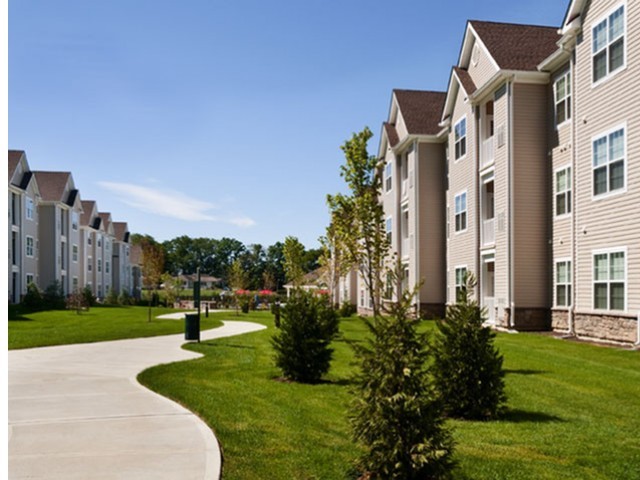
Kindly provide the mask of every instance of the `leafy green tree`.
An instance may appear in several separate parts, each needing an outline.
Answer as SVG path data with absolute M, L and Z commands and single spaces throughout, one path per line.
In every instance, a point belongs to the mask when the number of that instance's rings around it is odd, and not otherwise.
M 376 317 L 381 311 L 381 296 L 384 285 L 383 273 L 390 246 L 386 233 L 384 221 L 384 211 L 380 199 L 382 184 L 381 172 L 376 157 L 368 154 L 367 143 L 373 134 L 367 126 L 363 131 L 355 134 L 341 147 L 345 154 L 346 162 L 341 168 L 341 176 L 345 179 L 351 195 L 328 195 L 327 200 L 330 210 L 335 237 L 342 247 L 342 260 L 345 267 L 352 266 L 357 267 L 373 305 L 373 313 Z
M 454 465 L 452 457 L 453 443 L 451 435 L 445 426 L 440 401 L 428 371 L 431 354 L 428 349 L 429 342 L 426 335 L 417 331 L 418 321 L 410 316 L 411 303 L 415 291 L 403 293 L 401 301 L 393 304 L 388 316 L 380 316 L 364 320 L 371 335 L 365 344 L 354 346 L 360 366 L 360 372 L 356 378 L 356 394 L 352 403 L 350 419 L 355 439 L 364 446 L 364 453 L 359 461 L 360 468 L 373 479 L 395 479 L 402 480 L 447 478 Z
M 284 245 L 281 241 L 276 243 L 268 247 L 266 251 L 265 266 L 265 272 L 269 274 L 273 277 L 274 285 L 272 289 L 277 291 L 283 287 L 286 282 L 284 268 Z M 268 288 L 265 284 L 265 288 Z
M 142 252 L 141 266 L 142 280 L 144 287 L 151 292 L 151 298 L 149 302 L 148 317 L 148 322 L 150 322 L 152 317 L 152 308 L 153 300 L 157 295 L 157 291 L 162 281 L 162 275 L 164 271 L 164 248 L 151 237 L 146 237 L 140 238 L 139 242 Z
M 296 288 L 281 311 L 280 327 L 272 339 L 272 344 L 276 353 L 276 365 L 282 370 L 284 377 L 296 381 L 306 383 L 317 383 L 329 369 L 334 350 L 330 347 L 331 341 L 338 335 L 339 321 L 337 314 L 325 298 L 320 297 Z
M 42 294 L 36 284 L 30 281 L 27 286 L 27 291 L 22 301 L 22 305 L 30 309 L 34 309 L 34 310 L 43 308 L 44 302 Z
M 287 282 L 289 282 L 296 287 L 300 286 L 305 273 L 304 268 L 304 260 L 305 248 L 296 237 L 288 236 L 285 240 L 283 249 L 284 263 L 284 269 Z
M 434 371 L 435 383 L 448 414 L 453 417 L 482 420 L 497 417 L 504 409 L 506 398 L 504 381 L 503 358 L 494 344 L 495 332 L 483 325 L 487 315 L 471 297 L 475 284 L 475 277 L 469 273 L 465 281 L 465 294 L 460 296 L 458 303 L 448 308 L 445 320 L 437 323 L 439 333 L 436 337 Z

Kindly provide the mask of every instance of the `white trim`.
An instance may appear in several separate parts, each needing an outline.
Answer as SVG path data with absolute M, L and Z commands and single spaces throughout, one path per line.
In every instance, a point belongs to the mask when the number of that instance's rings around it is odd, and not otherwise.
M 573 184 L 572 179 L 574 174 L 571 162 L 559 167 L 553 171 L 553 184 L 552 193 L 553 197 L 552 202 L 552 216 L 553 220 L 561 220 L 570 218 L 573 213 L 573 209 L 575 201 L 573 193 Z M 559 194 L 557 190 L 557 173 L 568 169 L 570 170 L 568 180 L 568 189 L 562 193 L 570 192 L 571 201 L 571 207 L 570 212 L 559 215 L 557 213 L 557 197 Z
M 590 141 L 591 151 L 590 162 L 591 166 L 590 168 L 591 176 L 590 180 L 591 192 L 591 197 L 592 201 L 596 201 L 605 199 L 619 195 L 627 192 L 629 160 L 628 157 L 628 133 L 627 122 L 625 122 L 591 137 Z M 595 187 L 593 173 L 595 169 L 593 165 L 594 145 L 595 141 L 607 137 L 607 166 L 610 162 L 608 155 L 609 148 L 608 141 L 609 135 L 620 130 L 623 130 L 624 138 L 624 175 L 623 179 L 624 183 L 623 187 L 612 191 L 608 190 L 607 192 L 599 194 L 595 194 Z M 607 182 L 609 181 L 609 177 L 607 177 Z
M 452 131 L 453 135 L 453 144 L 454 164 L 462 160 L 467 156 L 468 148 L 468 140 L 469 136 L 468 133 L 468 129 L 467 114 L 465 113 L 454 123 Z M 456 131 L 455 133 L 456 128 L 463 120 L 465 123 L 465 135 L 460 139 L 464 138 L 465 148 L 465 153 L 456 159 Z
M 571 123 L 573 116 L 573 105 L 574 107 L 573 94 L 574 94 L 572 80 L 573 75 L 570 67 L 567 67 L 560 73 L 554 76 L 552 88 L 553 92 L 554 120 L 555 129 L 558 130 L 562 127 Z M 569 103 L 571 107 L 566 110 L 566 117 L 564 121 L 558 124 L 557 107 L 560 102 L 557 101 L 556 94 L 557 96 L 556 86 L 559 80 L 565 78 L 565 95 L 562 101 L 565 102 L 565 109 L 567 104 L 567 99 L 569 99 Z M 567 86 L 570 90 L 570 94 L 566 94 Z
M 606 313 L 616 314 L 628 311 L 628 298 L 629 294 L 628 273 L 628 253 L 626 245 L 619 247 L 615 247 L 591 250 L 591 280 L 590 284 L 591 288 L 591 308 L 593 312 L 600 314 L 608 314 Z M 601 255 L 606 254 L 610 256 L 613 253 L 624 253 L 625 268 L 624 283 L 625 287 L 624 310 L 616 310 L 609 308 L 605 309 L 599 309 L 595 307 L 595 296 L 594 287 L 596 282 L 594 272 L 595 274 L 595 264 L 594 260 L 596 255 Z M 607 278 L 607 284 L 611 283 L 611 279 Z M 608 297 L 607 304 L 610 307 Z M 610 261 L 608 265 L 610 267 Z
M 591 41 L 589 47 L 590 53 L 589 57 L 591 64 L 590 66 L 591 88 L 595 88 L 613 78 L 621 72 L 627 70 L 628 52 L 628 25 L 627 16 L 628 10 L 626 0 L 617 4 L 595 20 L 589 25 L 589 33 L 591 37 Z M 608 34 L 609 25 L 608 20 L 611 15 L 621 7 L 624 7 L 623 12 L 624 32 L 622 37 L 624 37 L 623 46 L 623 65 L 612 72 L 609 71 L 609 57 L 607 53 L 607 72 L 605 76 L 594 82 L 593 59 L 594 58 L 593 45 L 594 38 L 593 34 L 595 27 L 603 22 L 607 21 L 607 43 L 605 49 L 608 49 L 610 45 Z
M 26 235 L 25 238 L 25 249 L 24 251 L 25 257 L 30 258 L 35 258 L 35 239 L 34 237 L 30 235 Z M 31 245 L 29 245 L 29 240 L 31 240 Z M 29 254 L 29 249 L 31 250 L 31 254 Z
M 553 279 L 552 283 L 553 293 L 553 309 L 568 310 L 572 308 L 573 298 L 573 289 L 575 288 L 573 272 L 573 259 L 570 257 L 553 258 L 552 273 Z M 570 281 L 560 285 L 569 285 L 572 291 L 570 295 L 567 291 L 567 297 L 568 305 L 558 305 L 557 292 L 557 263 L 567 263 L 568 270 L 567 271 L 570 276 Z

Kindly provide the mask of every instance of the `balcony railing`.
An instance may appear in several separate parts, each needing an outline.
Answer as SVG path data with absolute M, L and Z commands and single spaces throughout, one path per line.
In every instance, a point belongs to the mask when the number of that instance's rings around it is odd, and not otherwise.
M 483 220 L 482 225 L 482 242 L 483 246 L 491 245 L 495 244 L 495 218 L 490 218 L 492 219 L 487 219 Z
M 483 141 L 482 145 L 481 166 L 484 167 L 489 165 L 493 163 L 495 155 L 494 154 L 494 137 L 492 136 Z

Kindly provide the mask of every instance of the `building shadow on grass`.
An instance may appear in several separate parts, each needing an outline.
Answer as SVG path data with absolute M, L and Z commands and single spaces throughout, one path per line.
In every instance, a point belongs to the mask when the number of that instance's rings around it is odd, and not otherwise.
M 506 369 L 504 370 L 505 374 L 529 375 L 535 375 L 548 373 L 548 372 L 544 370 L 524 369 Z
M 204 348 L 230 348 L 237 349 L 254 350 L 257 348 L 254 346 L 244 345 L 240 344 L 226 343 L 222 343 L 216 340 L 215 342 L 209 341 L 204 341 L 200 343 L 196 343 L 194 344 Z

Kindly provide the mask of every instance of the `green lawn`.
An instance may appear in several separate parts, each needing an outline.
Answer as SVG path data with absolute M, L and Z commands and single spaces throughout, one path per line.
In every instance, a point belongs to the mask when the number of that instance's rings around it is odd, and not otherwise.
M 65 344 L 84 343 L 131 338 L 156 336 L 184 332 L 184 320 L 161 320 L 154 317 L 162 314 L 176 312 L 176 310 L 164 308 L 152 308 L 152 321 L 148 323 L 148 307 L 120 306 L 97 306 L 79 314 L 74 311 L 65 310 L 28 313 L 22 307 L 10 306 L 8 313 L 8 341 L 9 349 L 16 349 Z M 206 318 L 202 314 L 201 329 L 213 328 L 221 325 L 221 321 L 213 316 Z
M 450 422 L 457 442 L 456 456 L 459 463 L 456 479 L 640 479 L 640 353 L 563 341 L 546 336 L 527 334 L 499 334 L 497 342 L 505 357 L 506 379 L 510 411 L 503 420 L 492 422 Z M 155 367 L 142 373 L 139 378 L 142 383 L 196 411 L 215 431 L 224 449 L 224 480 L 277 479 L 332 479 L 353 478 L 351 465 L 358 452 L 351 441 L 346 416 L 353 356 L 346 340 L 358 341 L 364 337 L 364 327 L 356 317 L 342 321 L 343 338 L 335 343 L 336 353 L 332 369 L 325 383 L 318 385 L 301 385 L 276 381 L 279 373 L 273 366 L 273 355 L 269 340 L 273 333 L 272 315 L 251 313 L 240 318 L 266 324 L 270 329 L 237 337 L 188 345 L 188 349 L 203 353 L 205 357 L 191 361 Z M 433 329 L 433 322 L 425 322 L 425 328 Z

